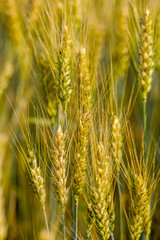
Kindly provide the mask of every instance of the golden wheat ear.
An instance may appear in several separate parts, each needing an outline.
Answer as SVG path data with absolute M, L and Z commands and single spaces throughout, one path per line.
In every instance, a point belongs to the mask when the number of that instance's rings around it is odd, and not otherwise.
M 140 27 L 141 35 L 140 45 L 139 54 L 139 70 L 138 74 L 139 82 L 142 93 L 143 100 L 146 101 L 147 97 L 147 95 L 150 91 L 151 90 L 152 76 L 154 68 L 154 62 L 153 58 L 154 54 L 153 47 L 153 37 L 152 22 L 149 10 L 146 10 L 146 11 L 143 18 L 142 17 Z
M 31 187 L 33 191 L 33 192 L 39 201 L 42 206 L 45 218 L 46 225 L 48 234 L 49 234 L 49 230 L 47 218 L 45 206 L 46 194 L 46 192 L 44 184 L 44 179 L 42 175 L 40 167 L 38 165 L 36 156 L 33 150 L 28 149 L 28 151 L 27 164 L 30 177 L 31 183 Z
M 120 120 L 117 116 L 113 114 L 112 118 L 111 127 L 111 148 L 113 159 L 117 172 L 118 174 L 120 170 L 120 166 L 122 159 L 122 144 L 123 146 L 122 137 L 122 129 Z
M 67 26 L 65 26 L 64 29 L 63 34 L 64 34 L 61 47 L 58 54 L 58 61 L 57 59 L 58 65 L 58 79 L 57 88 L 59 100 L 61 102 L 65 115 L 67 112 L 67 106 L 70 100 L 71 95 L 72 91 L 71 84 L 71 60 L 72 54 L 71 56 L 72 50 L 72 42 L 71 40 L 69 31 Z
M 59 126 L 55 135 L 54 140 L 54 148 L 52 164 L 53 166 L 53 174 L 52 172 L 53 180 L 53 190 L 58 202 L 62 208 L 65 208 L 65 206 L 67 202 L 68 194 L 68 190 L 66 185 L 67 183 L 67 160 L 65 148 L 65 137 L 66 137 L 62 130 L 61 126 Z
M 104 146 L 100 141 L 97 145 L 97 158 L 95 170 L 95 182 L 93 185 L 91 192 L 90 200 L 91 202 L 91 206 L 90 213 L 92 213 L 92 221 L 95 221 L 95 225 L 98 236 L 99 234 L 100 239 L 109 239 L 112 233 L 114 226 L 114 211 L 113 207 L 112 180 L 112 173 L 110 160 L 108 155 L 106 154 Z M 92 209 L 93 213 L 91 211 Z
M 148 191 L 146 182 L 142 176 L 140 175 L 133 174 L 131 184 L 132 182 L 131 190 L 132 196 L 130 202 L 129 221 L 129 229 L 131 237 L 131 239 L 139 239 L 144 231 L 146 238 L 144 239 L 148 239 L 149 236 L 151 231 L 151 220 L 150 218 L 151 214 L 150 210 L 151 208 L 150 203 L 151 205 L 151 196 Z
M 63 132 L 61 126 L 59 126 L 56 133 L 54 137 L 54 147 L 52 159 L 51 161 L 53 168 L 52 174 L 51 174 L 53 182 L 53 191 L 58 202 L 62 209 L 63 232 L 63 239 L 65 240 L 65 208 L 67 201 L 68 197 L 67 178 L 67 172 L 68 160 L 66 155 L 65 144 L 65 140 L 66 136 Z

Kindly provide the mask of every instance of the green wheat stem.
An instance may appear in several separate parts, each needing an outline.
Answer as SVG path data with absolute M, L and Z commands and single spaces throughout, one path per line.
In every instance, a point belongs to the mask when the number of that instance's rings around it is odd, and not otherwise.
M 145 235 L 146 234 L 142 233 L 142 240 L 145 240 Z
M 78 224 L 78 200 L 76 200 L 75 206 L 76 210 L 75 217 L 75 240 L 77 240 Z
M 143 100 L 143 114 L 144 128 L 144 160 L 145 166 L 146 168 L 146 164 L 147 152 L 147 117 L 146 108 L 146 104 L 147 100 Z
M 65 240 L 65 210 L 63 206 L 63 210 L 62 208 L 63 211 L 62 213 L 62 217 L 63 231 L 63 240 Z
M 143 115 L 144 129 L 144 160 L 145 168 L 146 166 L 147 162 L 146 164 L 147 158 L 147 120 L 146 105 L 147 99 L 143 100 Z M 145 235 L 146 234 L 142 233 L 142 240 L 145 240 Z
M 114 236 L 112 231 L 111 235 L 111 239 L 114 240 Z
M 45 205 L 43 203 L 43 211 L 45 219 L 46 227 L 48 235 L 49 235 L 49 229 L 47 217 L 46 212 Z
M 146 105 L 147 99 L 143 100 L 143 115 L 144 129 L 144 163 L 146 168 L 146 164 L 148 163 L 146 163 L 147 159 L 146 161 L 147 157 L 147 120 Z M 142 233 L 142 240 L 145 240 L 145 235 L 146 234 Z
M 86 240 L 92 239 L 91 238 L 91 228 L 89 228 L 87 232 Z
M 119 203 L 119 214 L 120 228 L 120 240 L 123 240 L 123 226 L 122 213 L 122 209 L 121 194 L 120 182 L 120 178 L 119 171 L 117 174 L 118 188 Z
M 74 230 L 74 219 L 73 221 L 74 217 L 74 212 L 73 197 L 73 193 L 71 188 L 70 192 L 71 206 L 71 213 L 72 221 L 71 219 L 72 223 L 72 227 Z M 68 151 L 69 165 L 69 178 L 71 182 L 72 176 L 71 161 L 70 155 L 70 151 Z M 68 129 L 68 126 L 67 115 L 66 113 L 64 117 L 65 119 L 65 128 Z

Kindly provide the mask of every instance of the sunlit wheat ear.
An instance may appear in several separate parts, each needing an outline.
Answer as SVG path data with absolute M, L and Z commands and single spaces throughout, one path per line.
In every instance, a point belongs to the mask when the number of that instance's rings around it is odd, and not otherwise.
M 2 17 L 2 21 L 6 30 L 7 33 L 9 37 L 13 42 L 13 43 L 17 45 L 21 44 L 22 38 L 22 36 L 20 28 L 20 21 L 17 10 L 16 1 L 14 0 L 3 0 L 1 1 L 0 2 L 0 13 Z
M 73 188 L 75 200 L 78 201 L 79 197 L 82 193 L 85 185 L 86 179 L 86 174 L 87 160 L 86 160 L 88 152 L 88 147 L 87 149 L 89 138 L 88 140 L 89 128 L 89 115 L 87 114 L 83 114 L 79 121 L 78 127 L 77 130 L 77 140 L 76 138 L 77 143 L 75 155 L 73 160 L 72 161 L 73 179 L 74 179 L 73 184 Z
M 63 34 L 63 38 L 60 49 L 58 55 L 58 60 L 57 58 L 58 64 L 58 77 L 57 88 L 59 100 L 61 103 L 63 107 L 64 112 L 66 115 L 67 109 L 67 104 L 69 103 L 72 91 L 71 84 L 71 66 L 72 48 L 72 43 L 69 31 L 66 25 L 64 28 Z
M 48 57 L 44 55 L 41 54 L 39 57 L 38 65 L 39 75 L 43 92 L 44 98 L 45 98 L 46 108 L 49 116 L 52 122 L 53 123 L 54 123 L 57 115 L 57 106 L 56 93 L 56 89 L 55 82 L 51 69 Z
M 76 143 L 76 148 L 74 158 L 72 159 L 73 179 L 74 179 L 73 186 L 75 200 L 78 201 L 79 196 L 83 191 L 85 185 L 86 179 L 87 156 L 88 152 L 89 132 L 90 125 L 91 111 L 91 83 L 89 74 L 88 65 L 85 48 L 81 47 L 79 52 L 78 59 L 78 73 L 79 89 L 78 87 L 79 95 L 79 117 L 77 126 Z
M 86 239 L 90 239 L 91 238 L 91 234 L 92 228 L 95 222 L 95 217 L 94 212 L 92 208 L 92 204 L 90 203 L 88 203 L 87 212 L 87 225 L 88 223 L 87 228 L 86 235 Z
M 145 239 L 148 239 L 151 229 L 151 211 L 150 213 L 151 196 L 147 188 L 147 185 L 145 181 L 141 175 L 139 175 L 133 174 L 133 177 L 131 181 L 131 198 L 130 202 L 129 219 L 129 229 L 131 237 L 131 239 L 136 240 L 134 239 L 138 240 L 143 232 L 145 233 L 146 237 Z
M 122 138 L 122 127 L 120 121 L 120 119 L 115 115 L 112 116 L 111 129 L 111 149 L 114 163 L 116 167 L 117 173 L 120 171 L 120 166 L 122 158 L 122 143 L 123 145 Z
M 38 165 L 37 161 L 36 156 L 33 150 L 28 149 L 28 152 L 27 165 L 30 177 L 31 183 L 31 187 L 33 192 L 39 201 L 42 207 L 45 219 L 47 231 L 49 235 L 49 230 L 48 223 L 47 219 L 45 206 L 46 192 L 44 184 L 44 180 L 42 175 L 40 167 Z
M 97 232 L 98 236 L 99 235 L 100 239 L 109 239 L 113 230 L 114 224 L 113 225 L 114 217 L 113 205 L 112 192 L 112 173 L 109 158 L 106 154 L 103 144 L 100 141 L 97 146 L 97 159 L 96 168 L 95 179 L 95 183 L 92 190 L 91 197 L 91 203 L 95 218 L 95 224 Z
M 142 93 L 143 100 L 146 101 L 147 95 L 150 91 L 151 90 L 152 76 L 154 68 L 154 64 L 153 55 L 154 55 L 153 48 L 153 39 L 152 22 L 149 10 L 146 10 L 146 11 L 143 18 L 141 20 L 141 36 L 139 54 L 139 70 L 138 74 L 139 82 Z
M 53 171 L 51 176 L 53 179 L 53 190 L 58 202 L 60 206 L 64 209 L 67 202 L 68 195 L 67 182 L 67 168 L 68 162 L 66 154 L 65 145 L 65 139 L 66 135 L 63 132 L 61 126 L 59 126 L 59 127 L 54 138 L 54 148 L 52 164 L 53 166 Z
M 29 173 L 30 174 L 31 186 L 34 193 L 37 197 L 37 198 L 42 205 L 43 207 L 45 203 L 46 193 L 44 185 L 44 180 L 42 176 L 40 168 L 38 166 L 36 157 L 33 151 L 32 150 L 28 150 L 28 159 L 27 157 Z

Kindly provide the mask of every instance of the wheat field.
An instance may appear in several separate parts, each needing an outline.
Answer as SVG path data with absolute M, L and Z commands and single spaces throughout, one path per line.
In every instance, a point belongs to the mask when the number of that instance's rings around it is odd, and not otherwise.
M 160 240 L 160 234 L 160 145 L 159 140 L 160 132 L 160 0 L 8 0 L 0 0 L 0 240 L 82 240 L 111 240 Z

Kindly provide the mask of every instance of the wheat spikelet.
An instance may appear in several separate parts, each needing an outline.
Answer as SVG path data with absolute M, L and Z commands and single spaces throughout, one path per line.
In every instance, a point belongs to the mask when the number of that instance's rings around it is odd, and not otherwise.
M 109 157 L 106 155 L 104 147 L 102 143 L 100 141 L 97 146 L 97 160 L 96 167 L 95 184 L 92 190 L 91 197 L 91 201 L 93 212 L 94 212 L 96 229 L 100 239 L 109 239 L 111 235 L 111 231 L 113 230 L 113 225 L 114 217 L 113 206 L 111 188 L 112 184 L 111 173 L 111 166 L 109 161 Z
M 117 174 L 118 173 L 120 169 L 120 166 L 122 158 L 122 135 L 121 124 L 119 118 L 115 115 L 113 115 L 112 123 L 111 128 L 111 147 L 114 163 L 116 167 L 117 170 Z
M 143 100 L 146 100 L 147 96 L 147 95 L 150 91 L 151 87 L 153 70 L 154 65 L 153 58 L 153 39 L 152 26 L 152 22 L 149 10 L 146 10 L 146 11 L 142 20 L 141 18 L 141 38 L 139 54 L 140 58 L 139 59 L 139 70 L 138 74 L 139 82 L 142 93 Z
M 28 163 L 30 177 L 31 183 L 31 187 L 34 193 L 37 197 L 37 198 L 44 208 L 46 193 L 44 185 L 44 180 L 42 176 L 41 171 L 37 164 L 37 160 L 35 155 L 33 151 L 34 150 L 28 150 L 28 155 L 29 155 L 27 159 Z
M 131 233 L 131 238 L 134 239 L 138 240 L 143 232 L 149 236 L 150 232 L 151 223 L 150 216 L 150 204 L 151 198 L 147 189 L 147 186 L 145 181 L 142 176 L 134 174 L 133 176 L 131 192 L 132 192 L 132 196 L 130 204 L 129 221 L 130 221 L 129 225 L 130 235 Z
M 67 161 L 65 149 L 65 137 L 66 137 L 62 130 L 61 126 L 59 126 L 55 136 L 54 139 L 54 148 L 52 164 L 53 166 L 53 171 L 55 172 L 52 172 L 53 184 L 54 189 L 53 190 L 58 202 L 60 206 L 64 209 L 65 206 L 67 202 L 68 192 L 67 185 L 66 187 L 67 181 Z
M 71 59 L 72 47 L 72 43 L 69 32 L 67 26 L 65 26 L 64 29 L 64 34 L 61 48 L 58 55 L 58 82 L 57 84 L 59 101 L 60 101 L 63 107 L 63 108 L 65 115 L 67 111 L 67 104 L 69 103 L 71 94 L 72 93 L 71 84 Z
M 88 203 L 87 214 L 87 219 L 88 217 L 87 221 L 88 225 L 87 224 L 87 229 L 86 233 L 87 231 L 87 235 L 86 239 L 90 239 L 91 235 L 91 231 L 93 226 L 95 222 L 95 216 L 92 208 L 92 204 Z

